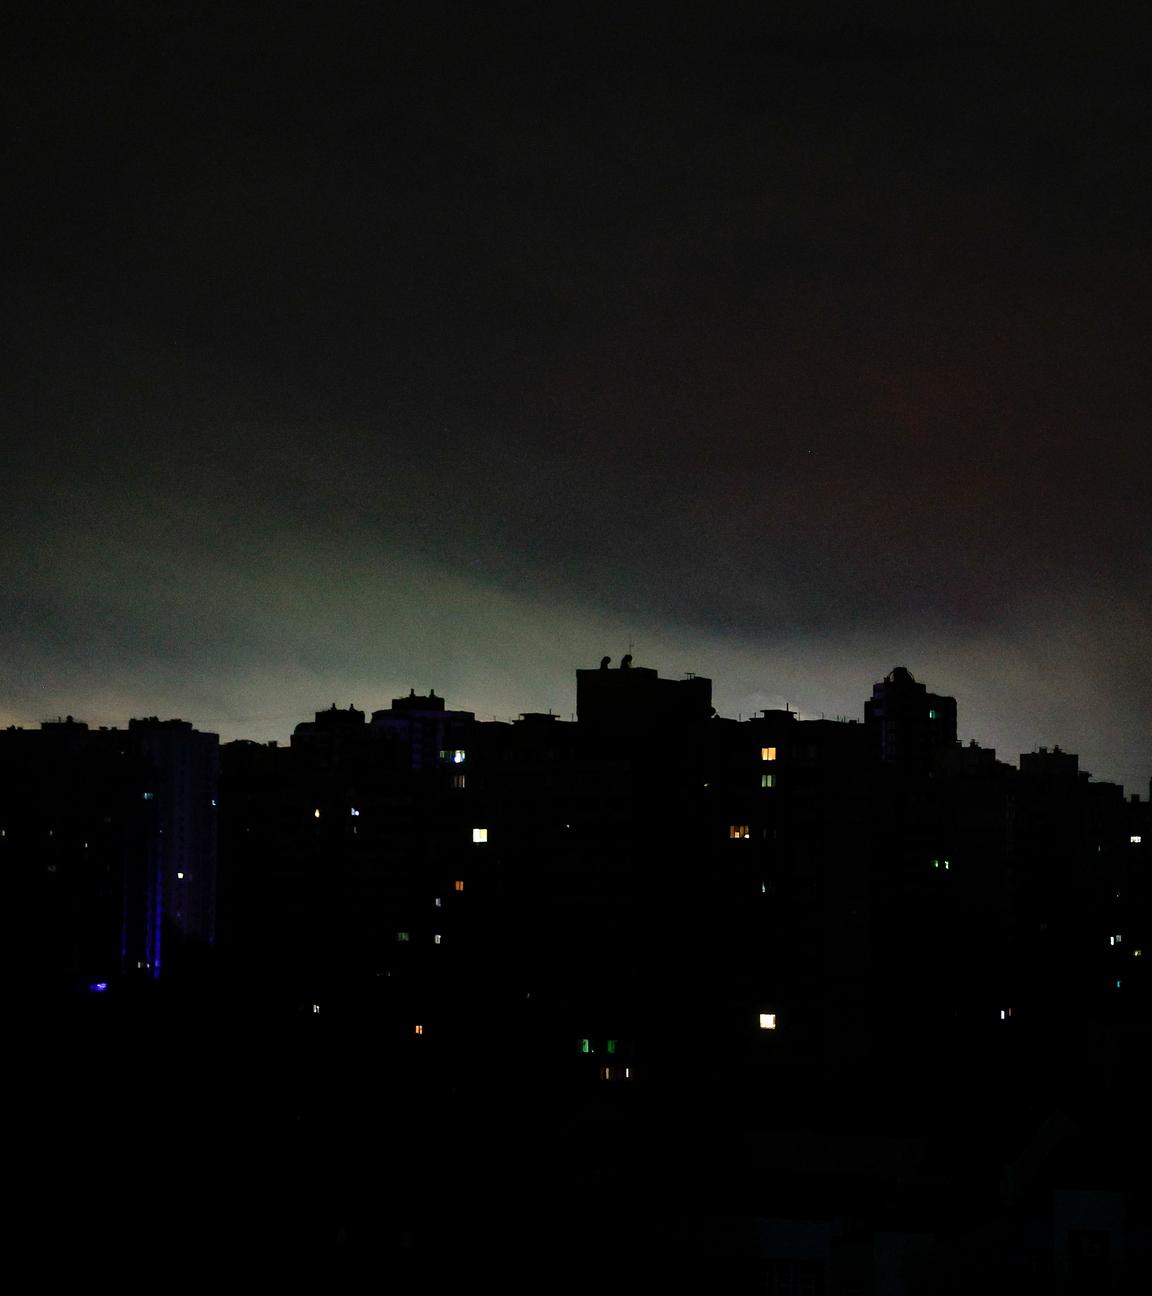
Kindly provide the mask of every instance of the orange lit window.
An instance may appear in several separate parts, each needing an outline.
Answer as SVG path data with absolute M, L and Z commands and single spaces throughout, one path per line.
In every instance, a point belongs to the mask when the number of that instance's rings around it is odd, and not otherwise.
M 750 839 L 750 828 L 746 825 L 730 825 L 728 834 L 730 839 L 735 840 L 746 840 Z
M 464 891 L 464 884 L 463 880 L 456 880 L 454 884 L 455 891 L 460 892 Z
M 761 750 L 761 757 L 762 761 L 775 761 L 777 758 L 777 749 L 774 747 L 763 747 Z
M 424 1028 L 422 1024 L 417 1024 L 414 1029 L 416 1035 L 422 1035 L 424 1031 Z

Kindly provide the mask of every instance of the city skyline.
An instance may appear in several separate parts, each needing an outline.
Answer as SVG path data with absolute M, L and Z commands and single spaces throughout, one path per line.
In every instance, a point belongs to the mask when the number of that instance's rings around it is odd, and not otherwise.
M 1066 721 L 1058 734 L 1040 732 L 1040 719 L 1024 720 L 1037 734 L 1030 744 L 1017 747 L 992 740 L 979 726 L 1010 736 L 1013 729 L 996 716 L 992 703 L 959 696 L 958 701 L 958 741 L 994 749 L 998 760 L 1015 766 L 1022 755 L 1044 749 L 1063 749 L 1080 757 L 1080 767 L 1097 782 L 1119 783 L 1128 792 L 1147 800 L 1152 761 L 1143 771 L 1131 760 L 1129 779 L 1109 775 L 1094 759 L 1100 754 L 1080 741 Z M 510 695 L 498 711 L 478 706 L 443 689 L 437 681 L 425 679 L 426 670 L 418 681 L 407 680 L 391 685 L 378 685 L 366 696 L 366 686 L 340 693 L 333 688 L 331 705 L 356 707 L 370 714 L 389 699 L 418 687 L 421 693 L 430 690 L 444 698 L 450 709 L 474 713 L 479 721 L 512 721 L 522 714 L 548 712 L 562 719 L 575 719 L 575 694 L 570 677 L 563 698 L 539 702 L 540 692 L 529 692 L 518 701 Z M 746 695 L 748 707 L 725 709 L 723 699 L 734 697 L 734 690 L 702 670 L 682 671 L 680 675 L 705 675 L 713 684 L 717 716 L 729 719 L 751 719 L 762 709 L 790 709 L 803 720 L 818 719 L 865 722 L 865 704 L 878 674 L 882 679 L 890 669 L 906 664 L 893 662 L 889 668 L 873 674 L 866 691 L 855 700 L 837 697 L 843 705 L 824 708 L 810 702 L 803 691 L 803 667 L 794 670 L 791 679 L 800 689 L 760 690 Z M 145 706 L 131 718 L 171 714 L 194 724 L 196 728 L 217 733 L 223 743 L 238 740 L 287 741 L 297 724 L 306 722 L 314 712 L 325 709 L 311 681 L 299 685 L 300 709 L 231 718 L 188 714 L 179 706 Z M 127 712 L 113 709 L 87 711 L 78 704 L 9 723 L 25 729 L 66 715 L 94 727 L 114 728 L 130 719 Z M 913 669 L 913 677 L 930 688 L 956 696 L 943 682 Z M 619 668 L 620 658 L 610 658 L 613 668 Z M 651 666 L 646 660 L 636 660 L 636 666 Z M 572 668 L 592 665 L 589 660 Z

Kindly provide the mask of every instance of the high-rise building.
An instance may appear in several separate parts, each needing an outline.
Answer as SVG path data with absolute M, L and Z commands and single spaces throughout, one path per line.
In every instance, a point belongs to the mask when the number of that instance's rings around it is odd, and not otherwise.
M 865 718 L 875 735 L 875 752 L 882 761 L 909 773 L 928 773 L 937 752 L 950 748 L 956 741 L 956 698 L 929 693 L 925 685 L 917 681 L 905 666 L 896 666 L 883 680 L 874 685 L 872 698 L 865 703 Z

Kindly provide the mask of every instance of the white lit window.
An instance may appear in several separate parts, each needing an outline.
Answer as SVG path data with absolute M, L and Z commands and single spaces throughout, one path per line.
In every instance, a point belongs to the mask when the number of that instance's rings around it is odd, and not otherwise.
M 474 844 L 486 843 L 488 840 L 488 830 L 486 827 L 472 828 L 472 840 Z
M 149 791 L 143 792 L 143 800 L 148 801 L 152 801 L 154 798 L 154 793 Z
M 313 814 L 314 812 L 314 818 L 319 819 L 321 815 L 320 808 L 315 808 Z
M 318 1014 L 320 1010 L 320 1006 L 317 1004 L 312 1004 L 312 1014 Z
M 453 749 L 440 751 L 440 756 L 441 760 L 456 764 L 460 764 L 464 762 L 466 758 L 466 751 L 459 749 Z
M 177 872 L 176 876 L 178 880 L 183 880 L 185 876 L 183 872 Z
M 459 773 L 452 776 L 452 785 L 453 789 L 462 790 L 466 788 L 466 775 Z
M 434 934 L 434 942 L 436 945 L 440 945 L 442 939 L 441 934 Z
M 437 908 L 442 907 L 442 900 L 440 897 L 436 897 L 434 903 Z
M 1137 845 L 1142 843 L 1142 835 L 1130 835 L 1130 844 L 1137 844 Z
M 759 1027 L 763 1030 L 772 1030 L 776 1029 L 776 1013 L 761 1013 L 759 1016 Z
M 360 813 L 359 809 L 355 808 L 351 808 L 350 812 L 351 816 L 355 817 L 359 817 Z
M 734 840 L 750 840 L 750 827 L 746 825 L 730 825 L 728 833 L 729 839 Z

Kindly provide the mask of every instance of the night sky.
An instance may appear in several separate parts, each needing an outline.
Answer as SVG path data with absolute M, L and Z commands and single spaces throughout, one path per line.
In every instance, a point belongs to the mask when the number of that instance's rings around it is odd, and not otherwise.
M 33 724 L 60 713 L 116 725 L 137 714 L 180 715 L 225 737 L 279 738 L 330 701 L 373 709 L 415 686 L 486 717 L 574 707 L 574 669 L 627 651 L 666 674 L 709 673 L 724 715 L 789 703 L 803 715 L 859 715 L 873 683 L 898 663 L 959 702 L 960 729 L 1011 760 L 1040 743 L 1078 750 L 1083 768 L 1145 794 L 1152 769 L 1152 449 L 1152 30 L 1143 5 L 732 3 L 184 3 L 7 4 L 3 50 L 5 240 L 0 723 Z

